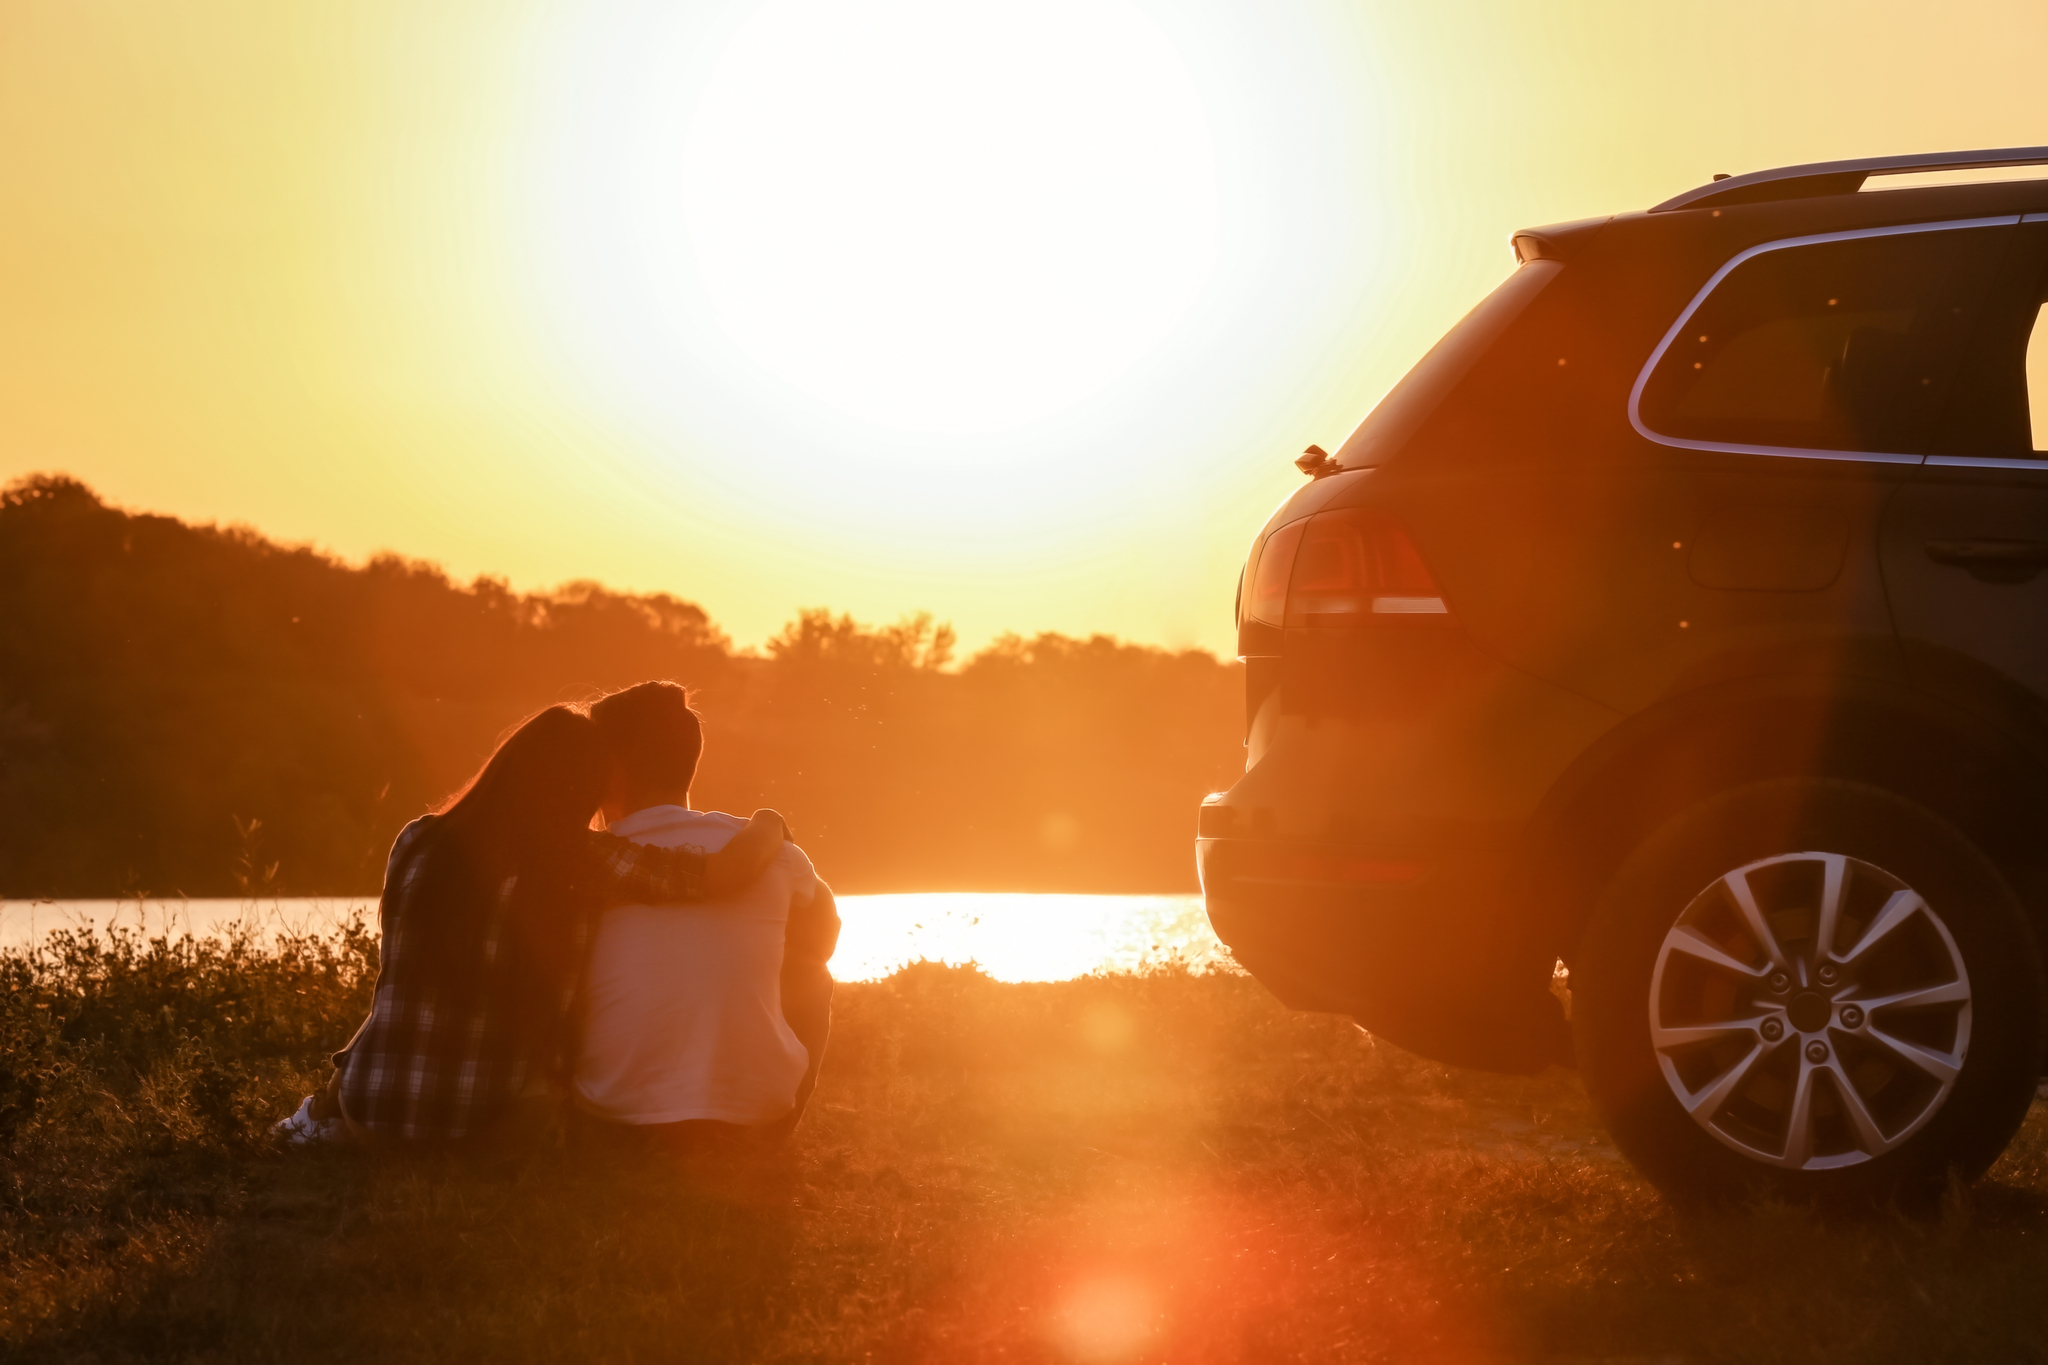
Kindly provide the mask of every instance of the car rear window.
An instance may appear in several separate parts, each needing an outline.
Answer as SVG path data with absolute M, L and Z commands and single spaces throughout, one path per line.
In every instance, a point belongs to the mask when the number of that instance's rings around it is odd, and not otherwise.
M 1520 265 L 1510 276 L 1448 331 L 1369 413 L 1336 454 L 1336 462 L 1344 469 L 1377 466 L 1409 440 L 1483 355 L 1564 267 L 1556 260 L 1535 259 Z
M 1900 454 L 1924 452 L 1998 267 L 2012 240 L 2011 227 L 2000 225 L 1900 231 L 1768 247 L 1739 258 L 1680 319 L 1638 387 L 1635 418 L 1648 435 L 1704 446 Z

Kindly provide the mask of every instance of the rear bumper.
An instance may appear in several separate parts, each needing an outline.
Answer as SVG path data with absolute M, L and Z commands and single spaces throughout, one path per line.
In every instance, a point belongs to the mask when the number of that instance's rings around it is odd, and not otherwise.
M 1366 846 L 1277 840 L 1198 838 L 1197 861 L 1210 922 L 1236 960 L 1292 1008 L 1343 1013 L 1397 1045 L 1447 1063 L 1522 1074 L 1571 1059 L 1569 1034 L 1559 1003 L 1547 990 L 1550 962 L 1518 921 L 1507 889 L 1508 858 L 1500 852 L 1463 849 L 1374 849 Z
M 1560 946 L 1521 871 L 1529 823 L 1572 762 L 1620 720 L 1619 714 L 1498 661 L 1455 630 L 1288 632 L 1285 656 L 1246 658 L 1248 769 L 1231 788 L 1204 801 L 1197 826 L 1198 864 L 1212 924 L 1240 962 L 1292 1007 L 1345 1013 L 1393 1043 L 1448 1063 L 1519 1072 L 1570 1059 L 1569 1031 L 1549 984 Z

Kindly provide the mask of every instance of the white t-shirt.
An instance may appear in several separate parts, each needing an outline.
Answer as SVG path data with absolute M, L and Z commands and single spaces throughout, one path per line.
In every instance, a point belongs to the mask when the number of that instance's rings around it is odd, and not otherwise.
M 687 905 L 614 907 L 603 913 L 592 948 L 581 1051 L 573 1082 L 579 1104 L 599 1117 L 632 1125 L 703 1119 L 745 1124 L 770 1122 L 789 1114 L 810 1059 L 784 1019 L 779 995 L 785 931 L 791 904 L 807 904 L 815 894 L 817 879 L 808 857 L 787 841 L 766 872 L 737 896 Z M 647 844 L 720 850 L 747 822 L 731 815 L 665 805 L 644 809 L 609 827 L 610 832 Z

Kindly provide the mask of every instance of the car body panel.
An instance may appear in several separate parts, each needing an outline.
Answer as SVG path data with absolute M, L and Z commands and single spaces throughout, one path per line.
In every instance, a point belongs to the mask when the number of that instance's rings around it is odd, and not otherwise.
M 1557 1059 L 1562 1015 L 1544 988 L 1599 885 L 1632 845 L 1703 792 L 1762 777 L 1809 774 L 1866 780 L 1927 803 L 1972 833 L 2048 923 L 2048 861 L 2034 836 L 2048 801 L 2048 570 L 2000 583 L 1929 557 L 1928 541 L 2048 544 L 2048 465 L 1988 447 L 1967 406 L 1980 367 L 1959 367 L 1955 396 L 1921 451 L 1761 449 L 1662 439 L 1633 417 L 1630 404 L 1675 326 L 1745 254 L 1793 240 L 1998 219 L 2014 244 L 2002 290 L 2048 252 L 2047 181 L 1834 194 L 1817 180 L 1799 196 L 1637 213 L 1521 233 L 1518 273 L 1397 386 L 1338 453 L 1342 472 L 1310 481 L 1273 512 L 1253 544 L 1252 567 L 1276 530 L 1320 513 L 1369 508 L 1404 527 L 1448 607 L 1438 622 L 1337 635 L 1244 621 L 1248 771 L 1204 807 L 1197 852 L 1213 923 L 1243 962 L 1292 1005 L 1345 1012 L 1393 1040 L 1444 1060 L 1520 1071 Z
M 1888 509 L 1883 528 L 1884 562 L 1896 624 L 1902 639 L 1921 647 L 1917 657 L 1927 658 L 1932 651 L 1951 651 L 1980 661 L 2019 688 L 2048 700 L 2048 466 L 2036 469 L 1930 469 L 1901 492 Z M 1977 546 L 1990 551 L 2003 547 L 2035 547 L 2036 559 L 1974 561 L 1961 557 Z M 1959 551 L 1958 562 L 1938 562 L 1932 555 Z

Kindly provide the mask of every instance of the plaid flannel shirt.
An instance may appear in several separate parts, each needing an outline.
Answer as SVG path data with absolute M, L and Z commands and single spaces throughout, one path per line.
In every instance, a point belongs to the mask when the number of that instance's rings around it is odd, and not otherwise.
M 334 1062 L 342 1072 L 341 1099 L 346 1116 L 379 1138 L 412 1141 L 452 1140 L 474 1135 L 504 1114 L 547 1058 L 536 1056 L 535 1038 L 554 1030 L 534 1030 L 504 987 L 509 966 L 505 909 L 515 879 L 501 885 L 470 966 L 482 976 L 461 1010 L 437 999 L 408 953 L 420 951 L 406 930 L 419 914 L 416 894 L 422 868 L 432 852 L 406 857 L 434 817 L 427 815 L 405 827 L 394 844 L 380 901 L 380 964 L 370 1014 Z M 588 837 L 596 894 L 581 905 L 563 908 L 576 916 L 575 949 L 588 947 L 591 911 L 605 903 L 701 901 L 705 856 L 699 848 L 660 848 L 593 831 Z M 569 1013 L 571 999 L 551 1002 L 557 1028 Z M 525 1002 L 524 1011 L 549 1007 L 542 1002 Z

